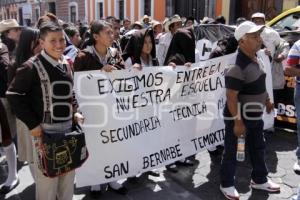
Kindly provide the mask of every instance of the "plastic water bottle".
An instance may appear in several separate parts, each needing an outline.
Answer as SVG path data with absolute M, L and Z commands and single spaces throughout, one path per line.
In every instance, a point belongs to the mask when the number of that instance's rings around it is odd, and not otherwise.
M 239 137 L 237 141 L 237 152 L 236 157 L 237 161 L 242 162 L 245 160 L 245 138 L 243 135 Z

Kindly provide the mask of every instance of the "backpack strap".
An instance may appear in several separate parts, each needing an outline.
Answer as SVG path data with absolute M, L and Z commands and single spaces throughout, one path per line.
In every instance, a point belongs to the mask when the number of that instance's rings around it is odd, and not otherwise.
M 39 76 L 41 85 L 43 102 L 43 111 L 44 113 L 42 122 L 50 124 L 53 123 L 51 110 L 52 106 L 52 101 L 51 86 L 49 76 L 40 60 L 36 57 L 32 59 L 30 59 L 30 60 L 37 71 Z

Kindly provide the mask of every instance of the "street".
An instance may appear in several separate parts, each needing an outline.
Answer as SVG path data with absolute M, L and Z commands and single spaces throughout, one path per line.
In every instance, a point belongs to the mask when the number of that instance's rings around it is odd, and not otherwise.
M 111 191 L 103 192 L 98 199 L 109 200 L 173 200 L 223 200 L 224 198 L 219 189 L 219 184 L 220 156 L 211 159 L 206 150 L 196 155 L 196 164 L 192 167 L 180 167 L 178 173 L 167 172 L 164 168 L 158 169 L 162 172 L 159 178 L 143 175 L 141 176 L 136 183 L 125 182 L 125 186 L 129 189 L 129 193 L 124 196 L 115 193 Z M 297 188 L 300 181 L 300 177 L 294 173 L 292 168 L 296 159 L 295 152 L 297 144 L 297 139 L 295 134 L 279 130 L 272 134 L 270 133 L 266 134 L 267 149 L 266 153 L 267 165 L 269 169 L 269 177 L 274 181 L 281 184 L 281 192 L 276 194 L 271 194 L 261 191 L 251 191 L 249 187 L 251 168 L 248 158 L 244 163 L 238 163 L 236 178 L 236 187 L 241 196 L 240 200 L 277 200 L 290 199 L 293 195 L 297 193 Z M 5 196 L 0 196 L 0 199 L 17 200 L 34 200 L 34 184 L 27 164 L 23 166 L 19 162 L 18 170 L 20 181 L 19 186 Z M 75 189 L 74 200 L 89 200 L 94 199 L 90 196 L 88 187 Z M 0 165 L 0 183 L 4 182 L 6 177 L 7 169 L 5 162 Z

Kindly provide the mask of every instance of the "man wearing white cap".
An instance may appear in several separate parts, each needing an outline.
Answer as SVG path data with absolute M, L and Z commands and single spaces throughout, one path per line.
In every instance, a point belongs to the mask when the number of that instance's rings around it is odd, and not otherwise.
M 252 22 L 253 22 L 257 25 L 265 25 L 265 14 L 258 12 L 253 14 L 252 14 L 251 18 Z
M 280 37 L 279 33 L 273 29 L 267 26 L 261 34 L 262 39 L 265 47 L 265 52 L 268 57 L 269 55 L 271 62 L 274 56 L 276 47 L 278 46 L 281 40 Z M 251 17 L 252 22 L 253 22 L 257 25 L 265 25 L 265 16 L 263 13 L 257 12 L 258 13 L 254 13 Z
M 239 194 L 234 186 L 234 181 L 236 165 L 237 139 L 240 137 L 244 137 L 248 146 L 249 157 L 253 167 L 251 175 L 251 181 L 250 185 L 253 189 L 257 189 L 272 192 L 276 192 L 280 191 L 280 186 L 267 178 L 268 172 L 265 161 L 265 143 L 263 133 L 263 125 L 262 114 L 265 107 L 269 114 L 273 106 L 267 94 L 265 81 L 266 75 L 263 67 L 259 65 L 258 59 L 255 54 L 261 48 L 262 42 L 260 34 L 264 27 L 255 25 L 253 22 L 245 21 L 236 28 L 234 35 L 238 42 L 239 48 L 235 64 L 226 73 L 225 78 L 225 82 L 227 102 L 224 111 L 225 132 L 224 151 L 221 164 L 221 181 L 220 190 L 227 199 L 235 200 L 239 199 Z
M 170 18 L 167 21 L 165 25 L 165 31 L 168 33 L 166 33 L 160 37 L 159 42 L 157 46 L 157 57 L 160 65 L 163 65 L 164 62 L 173 36 L 177 29 L 182 27 L 182 21 L 179 15 L 175 15 Z

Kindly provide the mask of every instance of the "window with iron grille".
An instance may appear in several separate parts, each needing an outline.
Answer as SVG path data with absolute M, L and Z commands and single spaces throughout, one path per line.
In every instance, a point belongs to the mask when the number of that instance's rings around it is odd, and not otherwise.
M 41 9 L 37 8 L 36 7 L 35 11 L 36 20 L 37 22 L 40 16 L 40 10 Z
M 55 2 L 49 2 L 48 4 L 49 12 L 55 15 L 56 15 L 56 6 Z
M 151 16 L 151 0 L 145 0 L 144 3 L 144 14 L 150 16 Z
M 173 0 L 166 0 L 166 16 L 168 16 L 169 17 L 174 15 L 175 6 L 175 2 L 174 4 Z
M 98 5 L 98 13 L 99 17 L 98 15 L 99 19 L 102 19 L 104 16 L 103 6 L 103 2 L 99 2 Z
M 70 20 L 72 23 L 76 23 L 76 16 L 77 12 L 76 14 L 77 10 L 76 12 L 76 6 L 70 6 Z
M 123 20 L 124 18 L 124 0 L 119 0 L 119 19 Z

